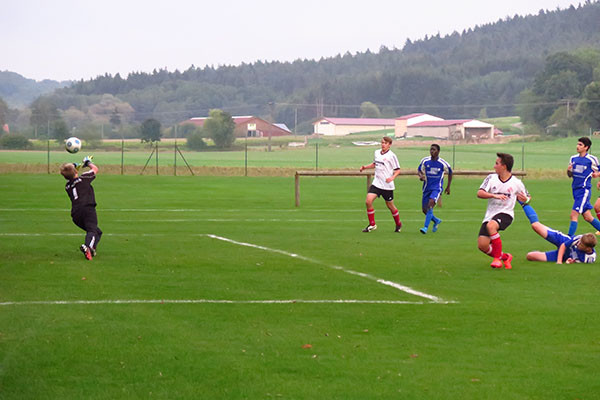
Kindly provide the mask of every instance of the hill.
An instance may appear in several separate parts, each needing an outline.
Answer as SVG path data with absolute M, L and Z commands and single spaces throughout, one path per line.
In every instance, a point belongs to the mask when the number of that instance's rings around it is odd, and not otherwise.
M 50 80 L 37 81 L 32 79 L 28 79 L 17 73 L 9 71 L 0 71 L 0 97 L 4 99 L 10 107 L 23 107 L 28 105 L 35 99 L 41 95 L 50 93 L 56 89 L 65 87 L 71 84 L 70 80 L 61 82 Z

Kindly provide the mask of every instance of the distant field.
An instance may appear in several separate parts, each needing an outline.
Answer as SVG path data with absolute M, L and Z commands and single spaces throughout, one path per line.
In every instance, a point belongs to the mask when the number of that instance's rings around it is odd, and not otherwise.
M 442 149 L 441 155 L 457 169 L 491 169 L 498 151 L 509 152 L 515 156 L 515 169 L 561 171 L 565 169 L 570 156 L 575 154 L 576 138 L 567 138 L 553 141 L 531 142 L 512 141 L 507 143 L 458 145 L 454 147 L 451 143 L 440 142 Z M 253 147 L 247 154 L 249 167 L 295 168 L 299 169 L 316 168 L 356 168 L 372 160 L 373 151 L 379 147 L 362 147 L 352 145 L 350 139 L 344 139 L 344 143 L 338 143 L 339 138 L 309 142 L 308 147 L 292 149 L 273 146 L 271 152 L 267 152 L 265 147 Z M 242 149 L 237 151 L 218 151 L 200 152 L 182 151 L 186 159 L 192 166 L 244 167 L 246 154 Z M 86 152 L 85 147 L 80 155 L 71 155 L 64 151 L 50 151 L 50 162 L 54 164 L 79 160 L 88 153 L 93 153 L 98 165 L 121 165 L 121 151 L 102 151 L 98 149 Z M 399 139 L 394 145 L 393 150 L 398 156 L 402 168 L 415 169 L 422 157 L 428 155 L 429 144 L 406 146 Z M 47 164 L 47 151 L 0 151 L 0 164 Z M 124 165 L 144 166 L 151 153 L 150 149 L 142 150 L 138 149 L 131 151 L 127 150 L 124 154 Z M 159 166 L 171 166 L 175 163 L 173 146 L 165 143 L 159 145 Z M 183 162 L 178 155 L 177 164 L 183 166 Z M 151 159 L 149 165 L 155 166 L 155 158 Z M 596 150 L 593 145 L 592 154 Z
M 553 247 L 533 233 L 519 209 L 514 224 L 503 234 L 505 250 L 515 254 L 513 271 L 490 269 L 490 259 L 476 250 L 476 238 L 486 202 L 475 198 L 480 179 L 456 179 L 437 214 L 444 221 L 436 234 L 421 235 L 420 186 L 416 179 L 398 178 L 396 200 L 404 226 L 402 233 L 394 234 L 392 218 L 381 201 L 376 202 L 377 231 L 365 235 L 364 180 L 357 178 L 308 178 L 303 181 L 303 207 L 293 208 L 293 178 L 246 178 L 134 176 L 100 175 L 95 182 L 100 226 L 105 233 L 94 261 L 86 261 L 78 249 L 84 235 L 70 221 L 63 179 L 56 175 L 1 175 L 0 182 L 0 398 L 4 399 L 258 398 L 331 399 L 403 398 L 468 399 L 595 398 L 600 391 L 597 369 L 599 349 L 598 288 L 600 268 L 588 265 L 557 265 L 526 262 L 526 251 Z M 526 180 L 541 219 L 554 227 L 566 230 L 571 199 L 568 179 L 552 181 Z M 580 222 L 580 232 L 589 231 L 587 224 Z

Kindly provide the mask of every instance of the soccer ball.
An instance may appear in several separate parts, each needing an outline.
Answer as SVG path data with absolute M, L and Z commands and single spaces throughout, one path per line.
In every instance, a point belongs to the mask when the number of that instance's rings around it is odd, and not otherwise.
M 76 137 L 71 137 L 65 140 L 65 149 L 70 153 L 77 153 L 81 148 L 81 140 Z

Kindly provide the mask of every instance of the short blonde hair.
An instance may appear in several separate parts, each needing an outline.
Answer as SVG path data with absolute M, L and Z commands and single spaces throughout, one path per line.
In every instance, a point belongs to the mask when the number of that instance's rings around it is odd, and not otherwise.
M 587 247 L 589 248 L 593 248 L 595 247 L 597 243 L 597 239 L 595 235 L 596 234 L 589 233 L 585 233 L 587 234 L 582 235 L 581 242 L 583 244 Z
M 72 179 L 76 176 L 77 172 L 77 171 L 73 163 L 65 163 L 61 165 L 60 169 L 60 173 L 68 180 Z

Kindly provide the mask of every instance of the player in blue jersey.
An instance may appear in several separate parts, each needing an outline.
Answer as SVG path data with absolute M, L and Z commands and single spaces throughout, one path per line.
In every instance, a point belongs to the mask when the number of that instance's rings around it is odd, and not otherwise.
M 433 209 L 437 203 L 443 191 L 450 196 L 450 187 L 453 173 L 449 164 L 443 159 L 439 157 L 440 147 L 438 144 L 432 144 L 430 148 L 430 156 L 423 158 L 418 166 L 417 171 L 419 178 L 423 182 L 422 211 L 425 215 L 425 220 L 424 227 L 420 228 L 422 235 L 427 233 L 431 220 L 434 224 L 431 231 L 436 232 L 442 220 L 433 215 Z M 445 191 L 443 188 L 443 180 L 445 171 L 448 173 L 448 182 Z
M 517 198 L 531 224 L 533 230 L 540 236 L 556 246 L 556 250 L 544 252 L 536 251 L 529 252 L 527 255 L 527 260 L 532 261 L 539 261 L 556 262 L 557 264 L 568 263 L 591 263 L 595 262 L 596 256 L 595 248 L 597 240 L 594 234 L 588 233 L 571 237 L 559 231 L 550 228 L 540 223 L 536 213 L 529 203 L 528 198 L 522 194 L 518 194 Z
M 583 215 L 584 219 L 597 229 L 595 230 L 600 230 L 600 221 L 592 215 L 591 210 L 593 207 L 590 202 L 591 192 L 591 179 L 598 176 L 599 164 L 598 158 L 588 153 L 592 141 L 586 137 L 582 137 L 578 139 L 577 148 L 577 154 L 571 157 L 567 170 L 567 174 L 572 180 L 572 189 L 574 201 L 571 213 L 571 219 L 568 235 L 573 236 L 577 230 L 578 222 L 578 215 Z

